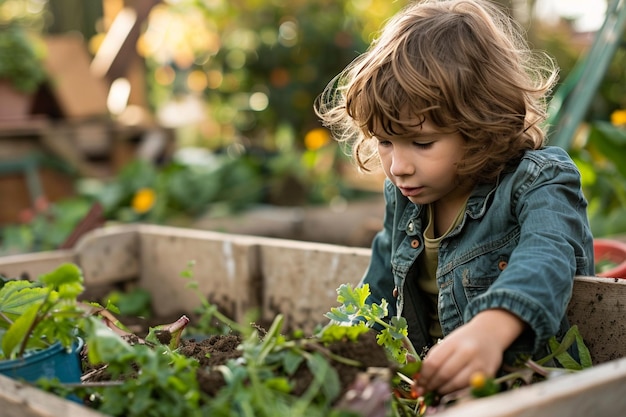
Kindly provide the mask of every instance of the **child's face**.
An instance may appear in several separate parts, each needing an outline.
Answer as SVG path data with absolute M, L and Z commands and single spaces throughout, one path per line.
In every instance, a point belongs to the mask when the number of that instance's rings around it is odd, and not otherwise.
M 444 203 L 466 193 L 467 189 L 459 186 L 459 179 L 456 174 L 456 165 L 462 159 L 464 151 L 464 140 L 461 134 L 445 132 L 426 120 L 420 127 L 416 129 L 414 134 L 393 136 L 386 133 L 377 134 L 379 156 L 386 175 L 401 191 L 412 202 L 418 204 L 427 204 L 437 202 Z

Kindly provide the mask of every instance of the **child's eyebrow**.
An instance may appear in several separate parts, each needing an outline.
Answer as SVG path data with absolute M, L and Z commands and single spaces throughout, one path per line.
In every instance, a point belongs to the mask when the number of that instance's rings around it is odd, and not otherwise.
M 418 139 L 422 140 L 427 139 L 436 139 L 440 137 L 451 133 L 449 132 L 419 132 L 409 132 L 393 134 L 385 134 L 381 135 L 371 134 L 371 137 L 380 140 L 387 140 L 391 138 L 395 138 L 410 139 L 414 140 Z
M 410 136 L 416 138 L 436 138 L 442 136 L 449 135 L 454 133 L 456 132 L 449 131 L 451 132 L 445 131 L 446 132 L 434 131 L 428 131 L 426 132 L 415 132 L 411 134 L 407 134 L 407 136 Z

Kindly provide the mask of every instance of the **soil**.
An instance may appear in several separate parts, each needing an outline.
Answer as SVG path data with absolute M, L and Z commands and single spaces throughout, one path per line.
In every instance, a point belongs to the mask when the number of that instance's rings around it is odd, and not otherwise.
M 230 360 L 238 358 L 243 354 L 238 348 L 242 341 L 241 337 L 235 334 L 213 335 L 206 338 L 199 337 L 181 340 L 180 353 L 189 357 L 195 358 L 200 364 L 197 374 L 198 383 L 201 390 L 210 396 L 215 396 L 225 384 L 222 373 L 214 369 Z M 391 365 L 384 348 L 377 343 L 376 334 L 373 330 L 359 336 L 358 341 L 341 341 L 322 346 L 316 343 L 312 343 L 310 349 L 325 352 L 329 352 L 336 356 L 355 361 L 361 363 L 360 367 L 351 366 L 334 360 L 329 362 L 337 372 L 342 390 L 338 398 L 345 399 L 345 395 L 350 389 L 355 389 L 357 378 L 369 369 L 390 369 Z M 291 377 L 294 395 L 302 395 L 313 381 L 313 376 L 306 365 L 302 365 Z M 122 322 L 134 331 L 137 336 L 144 337 L 147 332 L 147 326 L 157 323 L 172 322 L 171 317 L 160 317 L 147 321 L 128 318 L 122 318 Z M 83 382 L 100 382 L 110 379 L 105 367 L 98 369 L 85 369 L 83 378 Z M 165 344 L 170 340 L 160 340 Z M 357 390 L 363 390 L 361 385 Z
M 224 364 L 230 359 L 241 357 L 241 351 L 237 350 L 237 346 L 241 343 L 241 339 L 235 335 L 215 335 L 203 340 L 198 341 L 194 339 L 184 340 L 179 352 L 187 356 L 196 358 L 201 365 L 198 374 L 198 380 L 202 391 L 214 396 L 225 383 L 221 373 L 213 370 L 216 366 Z M 382 368 L 389 367 L 389 362 L 383 348 L 377 344 L 374 332 L 368 332 L 360 337 L 357 342 L 345 341 L 333 343 L 324 347 L 330 352 L 338 356 L 360 362 L 364 366 L 356 367 L 334 361 L 330 362 L 337 372 L 343 389 L 342 396 L 351 387 L 358 374 L 371 367 Z M 306 366 L 301 366 L 296 372 L 292 379 L 294 395 L 301 395 L 309 386 L 314 378 Z

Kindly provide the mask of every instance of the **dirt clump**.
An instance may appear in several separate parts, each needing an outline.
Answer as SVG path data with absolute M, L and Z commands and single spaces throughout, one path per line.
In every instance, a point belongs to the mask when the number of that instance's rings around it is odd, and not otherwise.
M 315 350 L 327 356 L 330 364 L 337 372 L 342 389 L 342 395 L 347 391 L 355 380 L 358 374 L 371 367 L 382 368 L 389 367 L 390 363 L 384 348 L 378 345 L 375 332 L 371 331 L 360 335 L 357 341 L 344 340 L 323 345 L 317 343 L 305 344 L 309 351 Z M 179 352 L 186 356 L 195 358 L 199 362 L 200 366 L 197 373 L 197 377 L 201 390 L 211 396 L 215 396 L 226 383 L 220 371 L 216 370 L 217 366 L 226 364 L 230 359 L 236 359 L 242 357 L 243 352 L 237 347 L 241 344 L 241 339 L 238 335 L 230 334 L 228 335 L 215 335 L 203 340 L 191 339 L 183 340 Z M 296 371 L 290 378 L 293 388 L 292 394 L 297 395 L 303 394 L 313 381 L 314 376 L 305 364 L 301 364 Z M 358 362 L 361 366 L 354 366 L 345 362 L 332 359 L 334 356 Z

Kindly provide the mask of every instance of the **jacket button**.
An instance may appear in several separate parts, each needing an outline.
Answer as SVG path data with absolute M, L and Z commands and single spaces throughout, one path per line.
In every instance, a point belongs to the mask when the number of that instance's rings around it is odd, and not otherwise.
M 393 297 L 396 298 L 398 297 L 398 288 L 396 287 L 394 287 L 393 292 Z
M 407 228 L 408 232 L 412 233 L 414 230 L 414 224 L 412 220 L 411 223 L 410 221 Z
M 419 240 L 415 239 L 411 241 L 411 246 L 412 248 L 416 248 L 419 247 Z
M 502 271 L 507 267 L 508 263 L 505 261 L 500 261 L 498 264 L 498 268 Z

